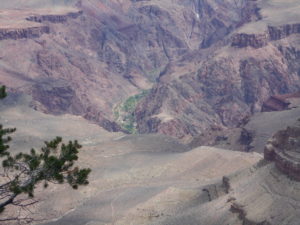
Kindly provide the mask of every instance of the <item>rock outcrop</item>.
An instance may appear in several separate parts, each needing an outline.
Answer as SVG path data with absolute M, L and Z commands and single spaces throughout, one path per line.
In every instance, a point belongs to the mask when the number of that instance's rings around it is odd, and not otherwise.
M 285 55 L 279 51 L 279 48 L 286 49 L 291 47 L 284 48 L 279 45 L 277 48 L 265 49 L 261 48 L 259 53 L 250 53 L 244 48 L 240 52 L 225 56 L 221 54 L 201 64 L 196 72 L 184 74 L 173 79 L 171 74 L 154 87 L 149 95 L 137 106 L 136 113 L 139 132 L 159 132 L 165 123 L 169 128 L 171 119 L 176 121 L 177 130 L 185 131 L 185 137 L 190 136 L 196 136 L 213 126 L 237 127 L 244 118 L 256 112 L 260 112 L 263 104 L 273 93 L 277 93 L 281 94 L 293 92 L 299 88 L 300 82 L 299 77 L 293 67 L 298 67 L 299 59 L 296 52 L 291 54 L 295 61 L 291 58 L 286 60 Z M 177 127 L 181 123 L 181 130 Z M 181 138 L 182 134 L 175 137 Z M 165 129 L 160 132 L 166 132 Z
M 241 33 L 237 34 L 232 37 L 232 41 L 231 46 L 241 48 L 247 47 L 260 48 L 267 45 L 269 41 L 269 37 L 267 33 L 261 34 L 252 34 Z
M 266 9 L 259 10 L 258 8 L 252 7 L 251 13 L 240 27 L 228 35 L 225 35 L 222 43 L 218 43 L 220 48 L 214 52 L 213 47 L 206 49 L 210 57 L 201 59 L 199 64 L 192 62 L 188 63 L 182 60 L 181 64 L 187 63 L 184 67 L 185 71 L 179 67 L 182 72 L 170 72 L 161 77 L 158 84 L 154 86 L 151 93 L 137 106 L 136 115 L 139 132 L 158 132 L 166 134 L 167 131 L 178 138 L 196 136 L 210 129 L 211 126 L 217 126 L 233 128 L 239 125 L 242 120 L 256 112 L 260 112 L 264 103 L 264 108 L 273 107 L 284 110 L 288 104 L 281 101 L 276 103 L 272 100 L 268 106 L 267 100 L 271 96 L 283 95 L 296 92 L 300 87 L 299 73 L 300 69 L 300 47 L 297 38 L 300 23 L 288 19 L 284 21 L 286 25 L 265 21 L 266 15 L 259 13 L 265 13 Z M 262 23 L 266 29 L 260 32 L 261 27 L 255 28 Z M 178 133 L 173 132 L 170 126 L 179 131 Z M 258 1 L 253 1 L 254 6 Z M 288 6 L 282 4 L 283 8 Z M 243 30 L 248 32 L 238 32 Z M 192 61 L 188 57 L 187 61 Z
M 290 107 L 294 107 L 291 101 L 292 101 L 295 99 L 299 99 L 300 97 L 300 92 L 296 92 L 294 93 L 279 95 L 270 96 L 270 98 L 263 103 L 262 108 L 262 112 L 279 111 L 286 110 L 290 108 Z
M 18 17 L 17 14 L 14 19 L 14 14 L 20 13 L 17 11 L 9 11 L 6 20 L 4 19 L 1 20 L 0 35 L 0 40 L 10 39 L 14 40 L 21 39 L 25 39 L 38 38 L 45 34 L 50 34 L 50 26 L 46 22 L 55 23 L 63 23 L 70 19 L 75 19 L 79 17 L 82 13 L 82 11 L 77 11 L 68 12 L 60 14 L 54 14 L 44 15 L 45 11 L 41 10 L 37 10 L 32 13 L 29 11 L 25 11 L 24 14 Z M 33 15 L 27 15 L 28 14 L 35 14 Z M 9 21 L 14 20 L 16 21 Z
M 64 8 L 63 3 L 59 3 L 59 14 L 56 9 L 51 11 L 52 3 L 46 6 L 50 9 L 41 12 L 28 4 L 26 10 L 12 10 L 8 24 L 18 25 L 13 14 L 25 20 L 27 26 L 18 31 L 3 30 L 2 38 L 6 42 L 0 49 L 2 62 L 0 69 L 1 83 L 20 92 L 33 93 L 44 93 L 42 98 L 35 94 L 33 101 L 37 108 L 49 113 L 70 113 L 82 116 L 110 130 L 118 130 L 114 108 L 144 90 L 152 89 L 141 101 L 132 115 L 140 133 L 162 133 L 182 139 L 189 139 L 215 127 L 236 127 L 245 117 L 261 110 L 261 106 L 270 96 L 295 92 L 300 86 L 298 74 L 300 70 L 299 45 L 295 39 L 298 27 L 296 22 L 287 21 L 286 24 L 296 24 L 283 27 L 270 24 L 265 35 L 241 35 L 234 40 L 235 46 L 255 46 L 252 49 L 231 47 L 232 34 L 249 23 L 264 19 L 258 8 L 257 1 L 245 1 L 192 0 L 184 2 L 180 0 L 148 1 L 109 1 L 91 0 L 78 3 L 69 0 L 68 7 Z M 52 103 L 45 99 L 47 95 L 38 86 L 46 80 L 53 89 L 49 95 L 56 100 Z M 56 83 L 59 80 L 66 85 L 56 90 Z M 36 0 L 35 7 L 43 2 Z M 34 24 L 37 28 L 28 29 Z M 15 67 L 16 59 L 19 63 Z
M 272 96 L 265 102 L 264 103 L 262 107 L 262 112 L 276 111 L 280 111 L 288 109 L 288 107 L 290 103 L 280 96 Z
M 77 11 L 79 12 L 72 12 L 62 15 L 33 15 L 26 18 L 26 20 L 41 23 L 46 22 L 57 23 L 61 23 L 65 22 L 69 19 L 75 19 L 79 17 L 83 12 L 81 11 Z
M 238 33 L 234 35 L 233 36 L 231 42 L 231 46 L 241 48 L 247 47 L 260 48 L 267 45 L 270 41 L 275 41 L 283 39 L 293 34 L 300 34 L 300 23 L 295 23 L 297 24 L 288 24 L 280 26 L 269 26 L 267 27 L 267 31 L 264 33 L 257 33 L 259 34 L 253 33 L 254 34 L 248 33 Z
M 8 28 L 6 29 L 0 28 L 0 42 L 1 40 L 10 39 L 16 40 L 18 39 L 33 38 L 37 38 L 42 36 L 42 34 L 48 34 L 50 33 L 50 29 L 49 26 L 35 26 L 37 27 L 20 28 L 16 29 L 12 29 Z
M 300 181 L 300 127 L 288 127 L 288 129 L 277 132 L 268 142 L 266 146 L 264 151 L 264 155 L 265 159 L 270 161 L 274 161 L 277 168 L 290 177 L 296 180 Z
M 300 34 L 300 23 L 295 23 L 297 24 L 288 24 L 280 26 L 268 26 L 268 30 L 269 36 L 271 41 L 275 40 L 279 40 L 287 37 L 293 34 Z
M 29 94 L 33 93 L 41 93 L 42 98 L 34 94 L 33 105 L 37 108 L 49 113 L 70 113 L 83 116 L 105 127 L 109 130 L 117 130 L 117 126 L 114 121 L 115 117 L 113 111 L 115 106 L 124 102 L 128 98 L 141 92 L 141 89 L 150 89 L 158 80 L 176 69 L 180 64 L 187 65 L 188 60 L 194 57 L 194 61 L 202 58 L 202 53 L 198 56 L 198 50 L 209 51 L 210 47 L 219 42 L 236 27 L 248 20 L 253 7 L 249 7 L 244 0 L 236 7 L 232 1 L 222 5 L 218 0 L 188 1 L 184 3 L 180 0 L 173 1 L 167 0 L 162 4 L 156 1 L 133 1 L 127 0 L 120 2 L 115 0 L 107 1 L 92 0 L 83 1 L 79 4 L 73 4 L 71 13 L 67 13 L 71 3 L 65 8 L 60 4 L 59 10 L 66 13 L 56 13 L 57 8 L 52 11 L 49 2 L 49 14 L 46 9 L 42 14 L 33 8 L 31 13 L 27 3 L 26 13 L 21 10 L 12 12 L 25 18 L 26 25 L 46 26 L 50 35 L 39 35 L 32 41 L 29 35 L 18 36 L 14 39 L 7 37 L 7 44 L 1 47 L 1 52 L 5 52 L 3 59 L 7 67 L 0 67 L 1 83 Z M 161 132 L 182 138 L 194 127 L 178 119 L 173 120 L 157 128 L 160 118 L 152 117 L 152 124 L 158 123 L 151 129 L 145 126 L 144 132 Z M 55 87 L 49 95 L 56 101 L 46 100 L 47 91 L 43 92 L 37 84 L 46 80 L 50 87 Z M 16 59 L 14 51 L 18 51 L 19 55 L 24 55 L 19 61 L 19 67 L 12 67 Z M 55 84 L 50 84 L 58 80 L 62 81 L 67 86 L 56 89 Z M 37 0 L 35 7 L 40 4 Z M 61 93 L 67 91 L 66 96 Z M 143 119 L 139 113 L 138 117 Z M 16 19 L 11 15 L 12 20 Z

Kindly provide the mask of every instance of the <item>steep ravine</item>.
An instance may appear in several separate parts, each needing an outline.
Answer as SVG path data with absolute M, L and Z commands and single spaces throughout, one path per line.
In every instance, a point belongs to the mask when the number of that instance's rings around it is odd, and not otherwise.
M 244 33 L 238 31 L 255 25 L 260 20 L 264 23 L 264 18 L 259 15 L 260 10 L 255 10 L 251 21 L 246 23 L 226 37 L 222 47 L 210 53 L 210 57 L 201 61 L 197 64 L 190 63 L 190 68 L 194 67 L 194 71 L 184 71 L 179 74 L 175 71 L 159 81 L 154 87 L 150 95 L 139 104 L 136 110 L 138 128 L 141 133 L 157 132 L 169 135 L 185 140 L 202 133 L 206 130 L 222 129 L 226 127 L 235 127 L 250 115 L 261 110 L 263 103 L 272 95 L 298 92 L 300 87 L 299 66 L 300 60 L 299 32 L 299 23 L 290 23 L 283 25 L 267 25 L 264 33 L 260 33 L 255 30 Z
M 220 45 L 224 36 L 228 35 L 234 29 L 251 20 L 256 8 L 254 3 L 243 0 L 238 3 L 229 0 L 222 2 L 215 0 L 202 0 L 176 1 L 166 0 L 162 3 L 158 1 L 106 1 L 98 0 L 71 2 L 64 6 L 64 3 L 45 3 L 41 0 L 24 3 L 14 0 L 19 6 L 24 5 L 24 9 L 17 10 L 7 9 L 11 4 L 4 4 L 3 12 L 9 16 L 6 22 L 12 30 L 10 34 L 3 30 L 1 50 L 0 82 L 9 87 L 10 91 L 31 94 L 33 98 L 32 106 L 36 109 L 44 112 L 56 114 L 69 113 L 79 115 L 100 125 L 110 131 L 120 130 L 120 126 L 115 123 L 115 118 L 113 114 L 114 107 L 144 90 L 148 90 L 163 77 L 167 77 L 179 68 L 188 68 L 191 61 L 196 64 L 211 53 L 215 45 Z M 58 9 L 65 13 L 46 13 Z M 177 129 L 181 129 L 181 123 L 178 119 Z M 32 24 L 38 27 L 31 31 Z M 20 18 L 26 22 L 18 23 Z M 15 29 L 15 24 L 19 24 L 19 28 Z
M 135 119 L 131 124 L 136 124 L 139 133 L 161 133 L 186 140 L 198 135 L 207 129 L 221 129 L 225 127 L 235 127 L 244 118 L 255 112 L 260 111 L 264 101 L 274 94 L 283 94 L 297 91 L 299 87 L 299 44 L 296 39 L 299 35 L 299 23 L 286 20 L 286 24 L 277 24 L 265 26 L 265 31 L 245 31 L 246 27 L 261 23 L 267 18 L 264 14 L 264 0 L 256 1 L 241 0 L 237 1 L 227 0 L 223 2 L 214 0 L 190 1 L 176 1 L 166 0 L 162 3 L 157 1 L 110 1 L 92 0 L 69 4 L 64 8 L 60 8 L 61 13 L 49 13 L 44 9 L 31 9 L 27 7 L 25 11 L 4 10 L 7 20 L 7 27 L 0 32 L 1 46 L 0 83 L 6 85 L 14 92 L 26 93 L 33 96 L 32 106 L 36 109 L 48 113 L 58 114 L 69 113 L 81 116 L 100 125 L 110 131 L 117 131 L 122 129 L 114 114 L 114 108 L 144 90 L 152 89 L 147 97 L 143 98 L 132 114 Z M 26 22 L 19 24 L 20 17 Z M 51 12 L 53 6 L 48 6 Z

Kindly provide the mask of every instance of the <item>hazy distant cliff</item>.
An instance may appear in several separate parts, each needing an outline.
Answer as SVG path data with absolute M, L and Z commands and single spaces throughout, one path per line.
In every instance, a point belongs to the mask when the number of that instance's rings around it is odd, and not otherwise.
M 17 4 L 26 6 L 26 12 L 6 10 L 10 5 L 4 6 L 8 20 L 1 20 L 0 36 L 2 53 L 0 71 L 1 82 L 16 92 L 25 92 L 33 96 L 32 107 L 42 111 L 52 113 L 70 113 L 82 116 L 97 123 L 111 131 L 121 130 L 121 125 L 114 122 L 121 119 L 118 111 L 130 96 L 134 96 L 144 90 L 152 89 L 141 101 L 126 118 L 130 115 L 131 126 L 137 125 L 138 131 L 142 133 L 159 132 L 180 138 L 191 137 L 210 127 L 236 126 L 244 117 L 260 109 L 262 104 L 270 95 L 292 92 L 299 88 L 299 52 L 298 43 L 294 39 L 299 33 L 299 23 L 288 21 L 284 24 L 266 26 L 262 32 L 243 32 L 243 26 L 265 20 L 262 1 L 241 0 L 237 1 L 228 0 L 221 2 L 216 0 L 156 1 L 108 1 L 94 0 L 90 1 L 73 1 L 65 5 L 60 3 L 60 12 L 49 3 L 38 9 L 43 5 L 42 1 Z

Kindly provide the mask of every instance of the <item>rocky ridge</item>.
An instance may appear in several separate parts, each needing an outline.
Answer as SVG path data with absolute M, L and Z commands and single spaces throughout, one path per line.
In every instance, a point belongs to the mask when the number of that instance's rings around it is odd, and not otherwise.
M 56 23 L 61 23 L 65 22 L 69 19 L 75 19 L 83 13 L 80 11 L 69 10 L 69 11 L 59 13 L 53 12 L 53 14 L 45 14 L 50 12 L 43 10 L 35 10 L 31 11 L 27 9 L 23 12 L 19 12 L 16 10 L 7 10 L 0 20 L 1 21 L 0 30 L 0 40 L 10 39 L 14 40 L 21 39 L 25 39 L 38 38 L 45 34 L 50 34 L 50 26 L 45 22 Z M 25 22 L 29 20 L 31 22 Z
M 30 16 L 25 20 L 41 23 L 46 22 L 57 23 L 61 23 L 65 22 L 69 19 L 75 19 L 79 17 L 82 13 L 82 11 L 77 11 L 79 12 L 70 12 L 64 15 L 36 15 Z
M 121 123 L 114 114 L 116 108 L 126 102 L 129 98 L 152 88 L 148 95 L 144 96 L 132 114 L 137 130 L 141 133 L 161 133 L 187 140 L 202 133 L 212 127 L 235 127 L 246 117 L 261 110 L 261 106 L 270 96 L 294 92 L 299 89 L 299 45 L 296 40 L 298 35 L 297 18 L 293 20 L 286 19 L 283 24 L 270 23 L 266 28 L 267 33 L 243 31 L 270 18 L 265 13 L 265 0 L 255 1 L 242 0 L 238 1 L 227 0 L 223 2 L 212 0 L 197 1 L 191 0 L 186 2 L 166 0 L 162 2 L 154 1 L 108 1 L 92 0 L 79 2 L 73 1 L 67 6 L 61 6 L 59 14 L 53 5 L 41 13 L 41 9 L 29 9 L 33 2 L 26 3 L 26 13 L 21 9 L 13 13 L 25 21 L 20 31 L 16 32 L 16 24 L 7 21 L 14 21 L 5 8 L 2 13 L 8 24 L 14 33 L 5 34 L 3 41 L 0 72 L 1 84 L 7 85 L 11 91 L 26 93 L 34 96 L 32 105 L 35 109 L 54 114 L 69 113 L 82 116 L 112 131 L 122 130 Z M 252 45 L 256 48 L 238 48 L 231 45 L 235 34 L 241 34 L 242 46 Z M 33 25 L 44 30 L 24 31 Z M 262 41 L 256 39 L 256 35 L 262 35 Z M 40 0 L 33 5 L 40 5 L 44 2 Z M 27 57 L 19 58 L 14 52 Z M 15 59 L 20 63 L 15 66 Z M 51 101 L 46 96 L 51 96 Z M 240 42 L 238 37 L 236 43 Z
M 274 161 L 277 168 L 285 173 L 292 178 L 300 181 L 300 175 L 299 177 L 300 167 L 300 153 L 299 149 L 300 145 L 300 127 L 289 127 L 285 130 L 279 131 L 274 135 L 272 139 L 269 140 L 264 150 L 264 158 L 270 161 Z
M 300 23 L 296 23 L 298 24 L 288 24 L 276 27 L 277 26 L 268 26 L 267 30 L 265 33 L 259 34 L 252 34 L 242 33 L 234 34 L 232 38 L 231 46 L 242 48 L 247 47 L 260 48 L 267 45 L 271 41 L 275 41 L 283 39 L 293 34 L 300 34 Z
M 50 28 L 47 26 L 38 26 L 36 27 L 30 27 L 22 29 L 23 28 L 15 29 L 1 29 L 0 27 L 0 40 L 11 39 L 15 40 L 19 39 L 30 38 L 37 38 L 41 36 L 43 34 L 49 34 L 50 32 Z
M 298 23 L 290 23 L 294 20 L 284 19 L 281 24 L 273 23 L 275 12 L 271 16 L 267 13 L 271 4 L 277 4 L 272 1 L 255 1 L 256 6 L 261 8 L 253 11 L 254 15 L 249 22 L 244 23 L 241 27 L 224 38 L 223 46 L 216 51 L 210 52 L 211 56 L 207 59 L 203 59 L 198 65 L 190 64 L 194 71 L 181 73 L 176 75 L 171 73 L 161 78 L 159 83 L 155 85 L 148 98 L 144 99 L 137 108 L 136 113 L 138 128 L 141 133 L 156 132 L 172 135 L 183 140 L 200 134 L 213 127 L 235 127 L 248 116 L 256 112 L 260 112 L 263 104 L 270 96 L 297 92 L 300 88 L 299 69 L 299 44 L 297 40 L 299 34 Z M 261 33 L 258 24 L 263 23 L 267 20 L 270 24 L 265 26 L 265 33 Z M 282 10 L 286 10 L 290 5 L 281 4 Z M 293 0 L 294 8 L 299 6 Z M 177 131 L 173 132 L 172 127 Z M 239 32 L 244 30 L 248 32 Z
M 29 36 L 21 35 L 19 40 L 5 39 L 5 46 L 1 47 L 4 53 L 2 57 L 3 65 L 0 69 L 1 84 L 5 84 L 13 91 L 25 92 L 34 96 L 32 105 L 39 110 L 50 113 L 70 113 L 82 116 L 99 124 L 109 130 L 114 131 L 119 130 L 120 126 L 115 123 L 113 112 L 115 107 L 143 90 L 149 89 L 163 76 L 179 68 L 179 64 L 189 67 L 185 61 L 192 58 L 199 60 L 207 55 L 198 52 L 200 48 L 209 53 L 209 47 L 222 41 L 223 37 L 236 27 L 248 20 L 253 8 L 247 1 L 242 1 L 237 5 L 230 0 L 220 4 L 217 0 L 194 1 L 181 2 L 167 0 L 163 2 L 151 1 L 107 1 L 94 0 L 69 3 L 74 7 L 71 13 L 61 5 L 63 13 L 50 15 L 46 12 L 40 13 L 31 13 L 21 16 L 26 19 L 26 27 L 32 24 L 49 27 L 49 35 L 38 35 L 33 39 Z M 25 8 L 30 11 L 31 3 L 34 12 L 37 6 L 42 5 L 44 1 L 40 0 L 36 2 L 31 1 L 25 4 Z M 178 120 L 165 129 L 175 132 L 174 126 L 182 129 L 182 122 Z M 27 56 L 20 59 L 18 67 L 14 67 L 15 56 L 14 51 Z M 52 104 L 45 98 L 48 94 L 55 100 Z M 44 5 L 51 10 L 53 6 L 49 3 Z M 66 86 L 57 88 L 57 84 L 63 84 Z M 8 8 L 2 10 L 6 16 Z M 14 14 L 22 13 L 21 9 Z M 45 86 L 48 90 L 40 90 Z M 79 14 L 72 14 L 74 10 Z M 230 15 L 226 13 L 229 9 Z

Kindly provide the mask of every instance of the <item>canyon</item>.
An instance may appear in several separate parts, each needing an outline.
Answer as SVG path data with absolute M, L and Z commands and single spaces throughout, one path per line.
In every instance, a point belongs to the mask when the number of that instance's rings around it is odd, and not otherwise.
M 234 142 L 239 142 L 241 131 L 228 131 L 222 134 L 225 138 L 217 138 L 218 142 L 209 147 L 199 143 L 195 147 L 183 144 L 171 137 L 159 134 L 143 134 L 127 135 L 121 132 L 109 132 L 79 116 L 69 115 L 50 115 L 39 112 L 29 107 L 33 97 L 21 94 L 10 94 L 0 105 L 1 118 L 5 127 L 18 127 L 17 132 L 12 135 L 13 141 L 10 149 L 15 152 L 29 150 L 33 147 L 37 149 L 42 146 L 44 140 L 61 133 L 65 141 L 76 139 L 83 145 L 80 155 L 79 165 L 91 167 L 92 171 L 89 185 L 73 191 L 65 185 L 50 184 L 45 191 L 41 184 L 34 193 L 38 203 L 25 210 L 8 209 L 0 216 L 12 216 L 21 215 L 34 219 L 30 224 L 50 225 L 87 224 L 103 225 L 116 224 L 173 225 L 192 224 L 221 225 L 225 224 L 278 225 L 286 224 L 295 225 L 299 222 L 300 202 L 300 190 L 299 181 L 292 179 L 299 168 L 291 165 L 298 165 L 298 157 L 294 158 L 297 153 L 295 146 L 299 145 L 300 107 L 286 110 L 259 113 L 254 116 L 241 128 L 251 134 L 253 138 L 245 144 L 252 146 L 251 152 L 246 152 Z M 278 153 L 288 150 L 289 161 L 281 160 L 272 153 L 275 147 Z M 18 223 L 8 222 L 4 225 L 13 225 Z M 265 156 L 262 154 L 265 145 Z M 285 130 L 287 126 L 294 126 Z
M 0 5 L 0 85 L 6 85 L 9 96 L 0 102 L 0 122 L 6 127 L 17 127 L 11 147 L 14 153 L 41 147 L 45 139 L 60 135 L 66 140 L 77 139 L 83 146 L 78 164 L 92 168 L 89 185 L 76 191 L 71 190 L 65 185 L 50 185 L 46 194 L 42 187 L 37 187 L 36 196 L 38 203 L 30 207 L 30 211 L 22 210 L 17 212 L 10 208 L 4 214 L 11 218 L 19 215 L 33 217 L 32 224 L 57 225 L 135 225 L 224 225 L 298 225 L 300 212 L 299 155 L 300 83 L 300 5 L 297 0 L 72 0 L 65 1 L 52 0 L 3 0 Z M 8 221 L 6 225 L 14 225 L 15 221 Z
M 296 92 L 299 87 L 299 48 L 297 40 L 299 29 L 299 23 L 293 1 L 287 5 L 279 4 L 282 9 L 289 11 L 293 20 L 286 19 L 278 23 L 271 12 L 277 1 L 235 1 L 227 0 L 222 3 L 213 0 L 159 1 L 70 1 L 66 3 L 48 3 L 40 0 L 27 2 L 15 1 L 16 7 L 12 3 L 3 4 L 0 33 L 1 45 L 1 83 L 9 87 L 11 92 L 28 94 L 34 97 L 31 104 L 36 110 L 48 113 L 57 114 L 68 113 L 81 116 L 98 124 L 109 131 L 119 131 L 130 132 L 135 129 L 138 133 L 160 133 L 175 137 L 187 142 L 212 127 L 234 127 L 244 118 L 260 110 L 264 102 L 272 95 Z M 134 105 L 134 109 L 118 118 L 120 106 L 124 105 L 128 99 L 144 91 L 148 93 Z

